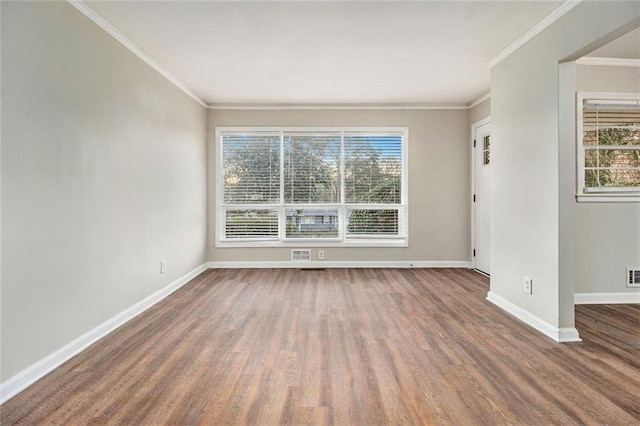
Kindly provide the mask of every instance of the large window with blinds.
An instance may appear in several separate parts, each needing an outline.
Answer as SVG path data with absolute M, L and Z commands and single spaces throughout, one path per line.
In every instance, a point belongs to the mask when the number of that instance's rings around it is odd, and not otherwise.
M 216 172 L 218 199 L 216 214 L 217 240 L 218 246 L 303 245 L 358 245 L 370 246 L 407 245 L 407 143 L 408 132 L 406 128 L 343 129 L 273 128 L 217 128 L 216 132 L 217 150 L 217 165 Z
M 578 112 L 578 199 L 582 201 L 602 199 L 620 201 L 628 200 L 640 201 L 640 94 L 608 93 L 578 93 Z

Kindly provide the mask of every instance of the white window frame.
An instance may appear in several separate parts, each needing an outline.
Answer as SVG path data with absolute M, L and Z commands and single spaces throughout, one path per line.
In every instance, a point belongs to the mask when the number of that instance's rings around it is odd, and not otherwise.
M 583 107 L 585 100 L 622 101 L 633 101 L 640 102 L 640 93 L 595 92 L 577 92 L 576 97 L 576 147 L 577 159 L 576 200 L 579 202 L 640 202 L 640 188 L 630 188 L 626 187 L 618 188 L 588 188 L 584 186 L 585 178 L 585 148 L 583 144 Z
M 405 127 L 215 127 L 215 168 L 214 172 L 216 196 L 215 219 L 215 246 L 219 248 L 246 247 L 408 247 L 409 243 L 408 165 L 409 151 L 409 129 Z M 341 187 L 339 203 L 307 204 L 285 204 L 283 196 L 284 181 L 281 172 L 281 195 L 279 204 L 225 204 L 224 199 L 224 161 L 222 153 L 222 134 L 227 132 L 242 133 L 280 133 L 281 138 L 286 133 L 300 132 L 307 133 L 341 133 L 341 149 L 344 157 L 344 133 L 356 132 L 369 133 L 373 135 L 388 133 L 403 133 L 401 162 L 402 166 L 401 183 L 401 202 L 397 204 L 360 204 L 346 203 L 344 199 L 345 191 L 345 165 L 343 160 L 340 165 Z M 277 238 L 259 239 L 225 239 L 225 214 L 227 210 L 240 209 L 278 210 L 279 234 Z M 336 209 L 338 213 L 338 236 L 334 238 L 286 238 L 286 209 L 317 209 L 321 210 Z M 346 236 L 346 211 L 351 209 L 398 210 L 398 235 L 370 235 Z M 281 147 L 281 165 L 284 160 Z

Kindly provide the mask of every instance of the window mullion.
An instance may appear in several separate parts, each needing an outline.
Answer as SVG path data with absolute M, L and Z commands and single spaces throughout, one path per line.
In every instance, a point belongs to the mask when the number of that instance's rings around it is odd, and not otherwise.
M 596 175 L 598 187 L 601 187 L 600 174 L 600 152 L 599 143 L 600 139 L 599 118 L 599 106 L 596 106 Z
M 280 183 L 279 203 L 278 214 L 279 220 L 278 235 L 279 241 L 283 241 L 286 235 L 286 211 L 284 207 L 285 194 L 285 185 L 284 170 L 285 166 L 284 151 L 284 132 L 280 131 L 280 174 L 279 172 Z
M 339 238 L 343 241 L 345 240 L 346 232 L 346 221 L 347 223 L 345 204 L 346 201 L 345 196 L 345 166 L 346 168 L 345 149 L 344 145 L 345 139 L 345 132 L 343 131 L 341 132 L 340 155 L 340 196 L 339 219 Z

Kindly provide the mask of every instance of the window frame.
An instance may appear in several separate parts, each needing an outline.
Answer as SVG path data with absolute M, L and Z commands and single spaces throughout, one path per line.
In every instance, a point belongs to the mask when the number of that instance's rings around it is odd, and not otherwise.
M 246 247 L 409 247 L 409 209 L 408 198 L 409 170 L 408 166 L 409 150 L 409 127 L 263 127 L 225 126 L 215 128 L 215 159 L 214 163 L 215 195 L 215 246 L 219 248 Z M 272 204 L 227 204 L 224 200 L 224 164 L 222 135 L 226 133 L 279 133 L 282 139 L 286 133 L 341 133 L 340 202 L 336 203 L 293 204 L 285 202 L 282 195 L 284 174 L 281 168 L 280 203 Z M 346 203 L 344 183 L 345 170 L 344 145 L 345 133 L 369 133 L 373 136 L 391 133 L 402 135 L 400 204 L 380 204 Z M 225 215 L 228 210 L 237 210 L 242 209 L 277 210 L 279 229 L 277 238 L 253 238 L 231 239 L 225 238 Z M 291 209 L 302 210 L 325 210 L 335 209 L 338 213 L 338 236 L 334 238 L 314 238 L 286 237 L 286 211 Z M 355 235 L 347 238 L 347 224 L 345 220 L 347 211 L 356 209 L 387 210 L 398 209 L 398 235 Z M 283 147 L 281 143 L 281 165 L 283 161 Z
M 585 174 L 586 168 L 585 163 L 586 149 L 583 142 L 584 134 L 583 130 L 584 120 L 584 101 L 589 100 L 616 101 L 635 101 L 640 102 L 640 93 L 606 92 L 576 92 L 576 167 L 577 171 L 576 175 L 576 200 L 579 202 L 640 202 L 640 187 L 636 188 L 632 187 L 589 188 L 585 186 Z

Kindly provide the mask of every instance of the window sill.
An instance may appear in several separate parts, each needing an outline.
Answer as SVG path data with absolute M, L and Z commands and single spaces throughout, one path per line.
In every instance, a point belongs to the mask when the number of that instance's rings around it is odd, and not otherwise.
M 409 246 L 408 239 L 377 239 L 338 241 L 323 240 L 319 241 L 314 240 L 296 241 L 235 241 L 231 242 L 227 241 L 216 241 L 215 248 L 296 248 L 303 247 L 307 248 L 320 247 L 359 247 L 391 248 L 396 247 L 400 248 Z
M 576 197 L 577 202 L 616 203 L 636 203 L 640 202 L 640 193 L 592 193 L 588 194 L 578 194 Z

